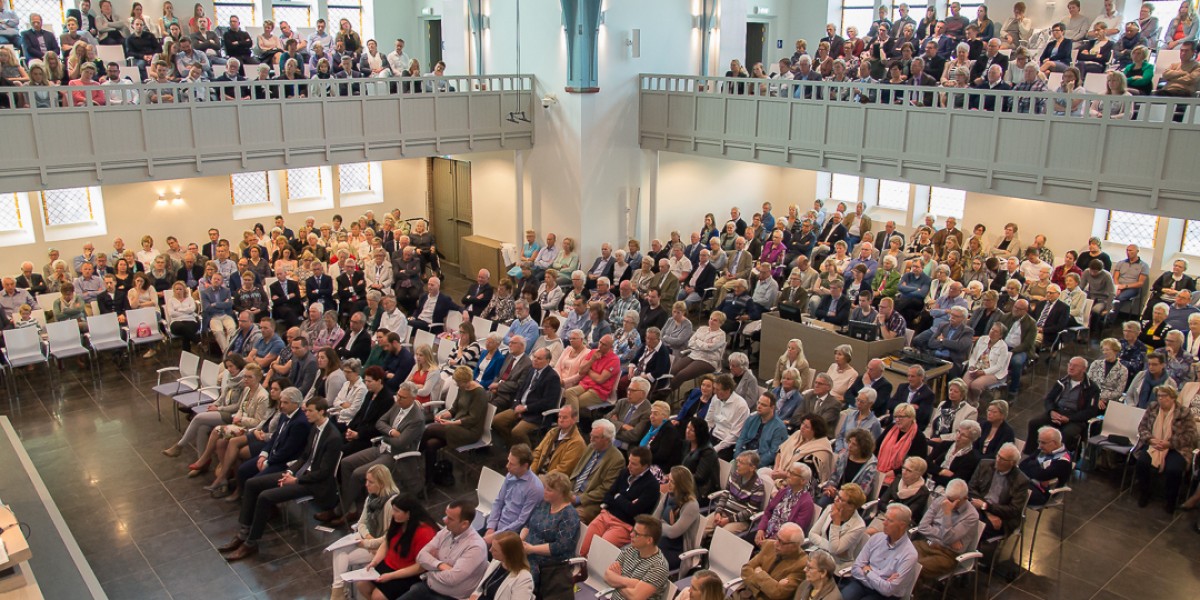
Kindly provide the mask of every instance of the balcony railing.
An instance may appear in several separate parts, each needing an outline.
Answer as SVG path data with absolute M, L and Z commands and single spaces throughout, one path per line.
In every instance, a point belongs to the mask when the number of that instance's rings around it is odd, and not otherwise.
M 480 77 L 316 79 L 215 82 L 0 88 L 0 113 L 0 129 L 10 143 L 0 175 L 0 192 L 33 190 L 224 174 L 232 172 L 406 158 L 468 152 L 531 148 L 533 141 L 531 76 L 497 75 Z
M 990 193 L 1192 218 L 1200 208 L 1200 170 L 1195 168 L 1194 150 L 1200 142 L 1200 99 L 964 89 L 875 84 L 656 75 L 640 76 L 640 145 L 647 148 L 890 179 Z

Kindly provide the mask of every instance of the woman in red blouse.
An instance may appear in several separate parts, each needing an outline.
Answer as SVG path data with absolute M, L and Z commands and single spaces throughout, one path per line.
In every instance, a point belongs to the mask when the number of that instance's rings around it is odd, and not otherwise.
M 373 600 L 393 600 L 405 594 L 410 587 L 418 582 L 422 570 L 415 560 L 421 549 L 431 541 L 437 532 L 437 523 L 415 497 L 401 494 L 395 497 L 392 502 L 393 521 L 386 535 L 386 542 L 379 547 L 374 557 L 367 567 L 375 569 L 381 575 L 378 580 L 357 582 L 358 592 L 361 597 Z

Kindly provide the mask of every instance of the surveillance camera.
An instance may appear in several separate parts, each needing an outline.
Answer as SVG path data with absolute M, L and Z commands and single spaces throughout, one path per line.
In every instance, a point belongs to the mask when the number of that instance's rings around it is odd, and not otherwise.
M 558 103 L 557 96 L 553 94 L 549 94 L 541 98 L 541 103 L 544 109 L 547 109 L 554 105 Z

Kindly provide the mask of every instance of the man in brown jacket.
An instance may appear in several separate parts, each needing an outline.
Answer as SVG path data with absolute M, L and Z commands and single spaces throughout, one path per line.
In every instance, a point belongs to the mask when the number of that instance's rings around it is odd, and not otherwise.
M 572 483 L 573 503 L 582 522 L 588 523 L 600 513 L 602 500 L 616 481 L 625 464 L 625 460 L 621 453 L 613 444 L 615 436 L 615 428 L 609 420 L 599 420 L 594 423 L 590 436 L 591 442 L 575 466 L 570 476 Z
M 784 524 L 780 529 L 776 540 L 768 540 L 763 544 L 762 551 L 742 567 L 741 574 L 744 584 L 737 597 L 747 600 L 790 600 L 801 582 L 805 579 L 804 570 L 807 560 L 806 554 L 799 548 L 805 537 L 804 531 L 798 524 L 789 522 Z
M 577 420 L 573 408 L 569 405 L 564 405 L 557 416 L 557 427 L 553 428 L 547 433 L 534 451 L 532 464 L 535 474 L 540 475 L 554 471 L 558 471 L 569 477 L 572 473 L 584 452 L 586 445 L 576 426 Z

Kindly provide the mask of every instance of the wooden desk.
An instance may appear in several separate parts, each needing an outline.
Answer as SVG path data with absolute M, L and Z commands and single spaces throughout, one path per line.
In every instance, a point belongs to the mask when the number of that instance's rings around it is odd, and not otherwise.
M 792 338 L 801 340 L 805 355 L 811 367 L 819 373 L 826 371 L 833 361 L 835 347 L 844 344 L 850 346 L 852 351 L 851 365 L 861 374 L 865 371 L 867 363 L 873 358 L 881 358 L 902 349 L 906 343 L 903 338 L 866 342 L 840 334 L 819 326 L 812 326 L 780 318 L 776 313 L 766 313 L 763 317 L 760 344 L 759 377 L 763 380 L 772 378 L 778 357 L 786 351 L 787 344 Z
M 0 573 L 11 569 L 15 570 L 0 580 L 0 600 L 18 600 L 28 598 L 43 598 L 27 562 L 33 556 L 28 543 L 17 523 L 17 519 L 8 507 L 0 505 L 0 529 L 4 530 L 0 535 L 5 550 L 8 554 L 7 559 L 0 563 Z
M 947 376 L 952 368 L 952 363 L 947 362 L 933 369 L 926 368 L 925 375 L 926 381 L 935 394 L 935 398 L 938 402 L 945 397 L 944 389 L 947 381 Z M 885 378 L 892 383 L 894 387 L 907 383 L 907 371 L 911 365 L 896 359 L 887 364 L 884 374 Z

